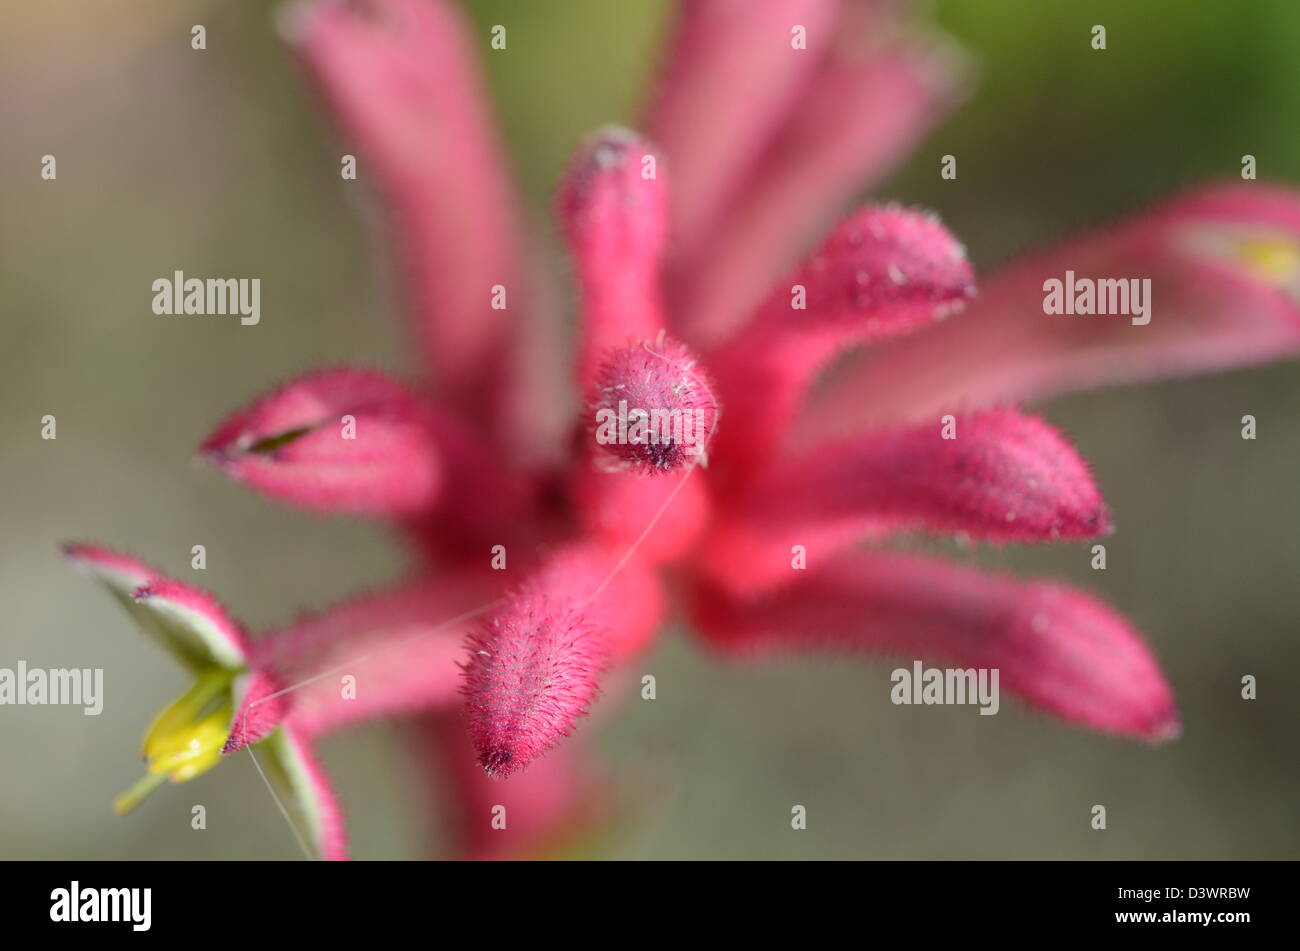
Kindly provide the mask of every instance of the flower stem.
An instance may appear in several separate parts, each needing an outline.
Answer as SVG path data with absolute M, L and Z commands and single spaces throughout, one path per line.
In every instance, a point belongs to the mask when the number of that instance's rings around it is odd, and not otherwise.
M 156 773 L 146 774 L 126 791 L 118 795 L 113 802 L 113 809 L 118 816 L 125 815 L 134 809 L 155 790 L 167 780 L 167 773 Z

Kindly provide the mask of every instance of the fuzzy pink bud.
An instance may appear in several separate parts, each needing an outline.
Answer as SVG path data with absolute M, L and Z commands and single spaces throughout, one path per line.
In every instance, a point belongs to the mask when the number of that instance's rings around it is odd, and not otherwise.
M 729 416 L 727 429 L 720 439 L 719 454 L 729 460 L 728 478 L 745 478 L 778 445 L 817 373 L 835 356 L 850 346 L 908 334 L 959 312 L 975 291 L 974 273 L 961 245 L 933 214 L 895 206 L 869 206 L 846 218 L 788 279 L 777 286 L 749 326 L 711 360 Z
M 934 534 L 953 534 L 998 544 L 1093 538 L 1111 531 L 1110 515 L 1085 461 L 1058 431 L 1039 418 L 1007 409 L 954 416 L 950 433 L 936 422 L 867 433 L 828 445 L 778 465 L 730 504 L 709 536 L 700 563 L 717 580 L 734 589 L 749 589 L 789 577 L 791 545 L 804 545 L 821 560 L 864 537 L 882 538 L 896 532 L 920 529 Z
M 1007 402 L 1040 402 L 1077 390 L 1254 364 L 1293 356 L 1300 348 L 1300 197 L 1292 190 L 1252 181 L 1199 187 L 1133 217 L 1019 258 L 985 278 L 970 313 L 932 333 L 894 341 L 828 388 L 800 421 L 801 438 L 822 439 L 846 422 L 879 425 L 921 419 L 957 406 L 976 408 Z M 1072 317 L 1045 314 L 1045 281 L 1065 282 L 1069 273 L 1080 287 L 1111 278 L 1136 294 L 1146 280 L 1146 316 Z M 1065 291 L 1073 309 L 1074 291 Z
M 589 385 L 606 350 L 634 339 L 654 337 L 663 327 L 658 275 L 668 230 L 668 206 L 663 172 L 651 145 L 627 129 L 607 128 L 590 137 L 574 158 L 558 195 L 558 211 L 574 261 L 583 307 L 582 335 L 578 369 L 579 382 L 584 388 Z
M 693 353 L 683 345 L 661 336 L 657 343 L 645 341 L 609 352 L 600 367 L 590 407 L 594 438 L 605 451 L 645 474 L 659 474 L 674 471 L 707 459 L 708 448 L 720 413 L 713 385 Z
M 510 595 L 505 606 L 470 640 L 464 682 L 470 731 L 480 764 L 489 775 L 503 777 L 527 766 L 571 730 L 598 695 L 598 678 L 609 663 L 640 648 L 657 625 L 662 611 L 662 596 L 653 574 L 636 558 L 621 564 L 616 552 L 584 543 L 556 553 L 541 570 Z

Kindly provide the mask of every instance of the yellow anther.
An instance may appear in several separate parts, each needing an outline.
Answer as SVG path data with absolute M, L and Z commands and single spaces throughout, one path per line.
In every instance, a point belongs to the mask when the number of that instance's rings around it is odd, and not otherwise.
M 148 743 L 149 773 L 167 773 L 173 782 L 180 782 L 194 777 L 215 765 L 220 760 L 220 751 L 228 735 L 232 712 L 232 706 L 227 702 L 200 721 L 150 738 Z
M 143 742 L 143 755 L 151 760 L 159 755 L 163 747 L 174 748 L 176 742 L 171 738 L 178 733 L 184 733 L 218 706 L 229 702 L 230 674 L 225 671 L 209 671 L 200 675 L 190 689 L 165 708 L 155 719 L 146 733 Z
M 222 748 L 228 736 L 233 712 L 230 671 L 211 671 L 200 675 L 192 687 L 157 716 L 144 737 L 143 752 L 148 763 L 146 776 L 114 800 L 114 811 L 123 815 L 133 809 L 165 781 L 180 782 L 189 780 L 209 770 L 220 761 Z

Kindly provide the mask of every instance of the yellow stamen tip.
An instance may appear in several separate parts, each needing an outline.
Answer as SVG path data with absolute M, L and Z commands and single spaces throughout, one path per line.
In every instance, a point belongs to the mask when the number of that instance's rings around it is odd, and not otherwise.
M 1290 238 L 1282 236 L 1252 236 L 1238 240 L 1237 250 L 1240 257 L 1252 273 L 1265 282 L 1281 287 L 1291 284 L 1300 272 L 1300 244 Z

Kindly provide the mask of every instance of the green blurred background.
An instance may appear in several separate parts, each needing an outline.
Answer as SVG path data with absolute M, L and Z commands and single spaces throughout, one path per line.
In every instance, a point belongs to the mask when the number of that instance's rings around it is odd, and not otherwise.
M 2 507 L 0 665 L 105 667 L 107 703 L 98 719 L 71 708 L 0 707 L 0 858 L 296 858 L 296 844 L 247 760 L 232 761 L 186 787 L 166 788 L 130 818 L 113 818 L 109 800 L 138 775 L 137 742 L 152 715 L 185 686 L 180 675 L 99 591 L 64 567 L 55 547 L 64 538 L 98 538 L 187 576 L 190 546 L 207 545 L 206 584 L 255 628 L 275 624 L 395 575 L 403 554 L 379 525 L 283 510 L 188 462 L 194 445 L 222 415 L 275 382 L 316 365 L 352 360 L 409 370 L 391 298 L 321 117 L 273 32 L 270 6 L 151 0 L 111 4 L 53 0 L 0 11 L 0 275 L 5 313 L 0 365 Z M 1072 580 L 1102 593 L 1146 630 L 1183 706 L 1184 739 L 1157 749 L 1088 734 L 1007 705 L 993 721 L 967 708 L 893 707 L 886 665 L 811 659 L 719 670 L 676 631 L 644 664 L 658 679 L 659 699 L 625 703 L 598 727 L 606 759 L 633 808 L 597 854 L 631 858 L 1297 857 L 1300 851 L 1297 673 L 1300 387 L 1293 364 L 1072 397 L 1047 408 L 1092 463 L 1118 522 L 1106 572 L 1089 571 L 1087 545 L 977 552 L 975 560 Z M 1300 184 L 1300 3 L 1277 2 L 945 0 L 933 14 L 970 52 L 981 82 L 970 100 L 877 194 L 934 206 L 986 269 L 1021 249 L 1117 214 L 1199 178 L 1238 176 L 1242 153 L 1257 155 L 1261 177 Z M 510 50 L 484 57 L 539 240 L 551 243 L 547 193 L 577 139 L 607 121 L 635 122 L 670 7 L 659 0 L 468 1 L 485 47 L 490 24 L 507 24 Z M 399 728 L 379 725 L 326 741 L 322 753 L 344 799 L 357 858 L 416 857 L 437 849 L 427 791 L 417 788 Z M 262 324 L 159 320 L 150 313 L 150 281 L 173 270 L 262 277 Z M 938 156 L 959 155 L 960 180 L 940 182 Z M 208 26 L 208 51 L 189 50 L 190 24 Z M 190 804 L 207 805 L 208 831 L 190 831 Z M 1091 804 L 1108 806 L 1108 831 L 1089 829 Z M 42 154 L 58 156 L 58 182 L 39 179 Z M 1259 677 L 1259 700 L 1238 699 L 1244 673 Z M 1091 24 L 1107 25 L 1109 49 L 1089 49 Z M 40 417 L 57 415 L 58 441 L 39 440 Z M 790 831 L 791 804 L 808 807 L 808 830 Z M 1259 439 L 1240 440 L 1242 414 L 1258 416 Z

